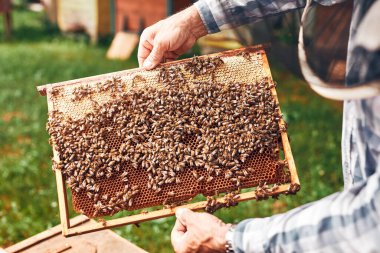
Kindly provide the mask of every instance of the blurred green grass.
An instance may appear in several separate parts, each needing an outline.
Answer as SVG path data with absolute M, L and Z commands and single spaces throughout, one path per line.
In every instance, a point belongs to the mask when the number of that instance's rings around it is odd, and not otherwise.
M 47 100 L 36 92 L 36 85 L 61 81 L 136 67 L 137 62 L 135 57 L 126 62 L 105 60 L 106 45 L 90 46 L 85 36 L 63 36 L 53 27 L 47 25 L 43 15 L 16 9 L 14 13 L 14 29 L 13 39 L 7 42 L 0 38 L 0 225 L 0 246 L 4 247 L 13 244 L 59 223 L 55 179 L 51 169 L 50 158 L 52 154 L 45 128 L 47 117 Z M 279 98 L 283 112 L 288 123 L 292 149 L 302 186 L 301 191 L 296 195 L 257 203 L 253 201 L 242 203 L 237 207 L 218 211 L 214 214 L 226 222 L 237 222 L 245 218 L 269 216 L 321 198 L 340 189 L 342 184 L 340 157 L 340 146 L 342 105 L 319 97 L 310 90 L 305 83 L 282 69 L 275 62 L 271 62 L 273 78 L 278 82 Z M 130 226 L 114 229 L 117 233 L 150 252 L 171 252 L 170 239 L 170 231 L 174 222 L 174 217 L 143 223 L 138 227 Z M 4 33 L 0 27 L 0 36 Z

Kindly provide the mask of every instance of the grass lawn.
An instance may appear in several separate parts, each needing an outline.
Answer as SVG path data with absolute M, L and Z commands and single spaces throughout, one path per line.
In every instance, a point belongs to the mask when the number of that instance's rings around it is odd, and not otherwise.
M 46 26 L 42 15 L 17 9 L 14 13 L 14 40 L 7 42 L 0 40 L 0 222 L 0 246 L 5 247 L 24 239 L 59 223 L 56 189 L 54 176 L 52 172 L 50 159 L 52 153 L 45 127 L 47 119 L 47 106 L 45 97 L 40 97 L 36 90 L 36 85 L 61 81 L 136 67 L 137 63 L 136 58 L 124 62 L 105 60 L 106 46 L 90 46 L 84 36 L 64 37 L 54 29 Z M 297 195 L 258 203 L 253 201 L 242 203 L 237 207 L 216 212 L 216 216 L 227 222 L 237 222 L 248 217 L 262 217 L 282 212 L 311 201 L 319 199 L 340 189 L 342 184 L 340 157 L 340 145 L 342 105 L 319 97 L 310 90 L 306 84 L 271 62 L 274 79 L 278 82 L 278 93 L 283 112 L 288 123 L 292 149 L 297 165 L 302 186 L 301 190 Z M 129 226 L 115 229 L 116 232 L 150 252 L 171 252 L 170 233 L 175 218 L 167 218 L 141 224 L 140 228 Z M 0 36 L 4 33 L 0 27 Z

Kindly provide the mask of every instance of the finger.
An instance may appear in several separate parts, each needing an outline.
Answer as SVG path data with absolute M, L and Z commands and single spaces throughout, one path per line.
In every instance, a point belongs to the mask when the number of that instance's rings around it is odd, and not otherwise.
M 164 49 L 161 45 L 160 43 L 156 43 L 153 48 L 149 55 L 146 59 L 143 64 L 143 67 L 148 70 L 152 69 L 158 65 L 162 60 L 164 55 Z
M 151 52 L 153 48 L 153 45 L 147 40 L 142 41 L 141 39 L 138 50 L 138 58 L 139 66 L 142 67 L 144 62 Z
M 163 62 L 171 62 L 177 59 L 173 58 L 165 58 L 165 61 Z
M 171 241 L 173 248 L 175 252 L 181 252 L 183 245 L 184 236 L 186 232 L 186 227 L 177 219 L 171 233 Z
M 178 208 L 176 211 L 176 215 L 177 219 L 184 227 L 188 227 L 188 226 L 193 224 L 196 213 L 195 213 L 189 209 L 185 208 Z
M 164 57 L 167 61 L 168 59 L 172 60 L 173 58 L 173 60 L 178 58 L 179 56 L 177 53 L 172 51 L 169 51 L 164 53 Z
M 140 38 L 138 49 L 138 56 L 139 66 L 142 67 L 143 63 L 150 53 L 153 48 L 153 43 L 156 32 L 155 33 L 156 30 L 151 27 L 145 29 L 144 30 L 141 35 Z
M 178 220 L 177 219 L 171 233 L 171 237 L 172 241 L 178 242 L 180 240 L 187 230 L 185 226 Z

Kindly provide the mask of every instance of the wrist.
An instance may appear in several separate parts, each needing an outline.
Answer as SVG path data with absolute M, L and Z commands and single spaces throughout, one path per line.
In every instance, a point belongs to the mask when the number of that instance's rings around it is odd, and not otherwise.
M 196 7 L 193 5 L 181 12 L 176 14 L 177 15 L 178 15 L 181 20 L 182 23 L 189 32 L 197 39 L 206 35 L 207 35 L 207 30 L 202 20 Z
M 234 252 L 233 242 L 233 238 L 234 232 L 236 225 L 233 225 L 229 224 L 230 226 L 228 230 L 225 235 L 225 251 L 223 252 L 230 253 L 234 253 L 235 251 Z
M 233 225 L 231 224 L 224 224 L 224 225 L 218 232 L 217 236 L 213 237 L 217 240 L 215 241 L 217 252 L 226 252 L 226 247 L 227 243 L 226 238 L 227 240 L 227 234 L 228 234 L 230 230 Z

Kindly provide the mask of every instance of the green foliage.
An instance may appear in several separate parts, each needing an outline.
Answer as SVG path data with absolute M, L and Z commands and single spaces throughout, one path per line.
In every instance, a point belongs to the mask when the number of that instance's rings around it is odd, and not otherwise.
M 52 154 L 45 128 L 47 117 L 47 106 L 45 97 L 40 97 L 36 91 L 36 85 L 61 81 L 131 68 L 137 66 L 135 58 L 125 62 L 105 60 L 106 46 L 90 46 L 83 37 L 63 37 L 54 29 L 45 25 L 44 17 L 40 14 L 17 10 L 14 14 L 15 29 L 13 41 L 0 43 L 0 202 L 0 245 L 4 246 L 13 244 L 59 223 L 55 179 L 51 169 L 50 158 Z M 226 222 L 237 222 L 245 218 L 269 216 L 321 198 L 340 189 L 342 183 L 340 159 L 341 105 L 321 98 L 314 94 L 305 83 L 278 67 L 272 67 L 274 78 L 278 83 L 279 98 L 285 118 L 288 122 L 292 148 L 302 185 L 302 189 L 296 196 L 282 197 L 278 200 L 240 203 L 238 207 L 218 211 L 216 215 Z M 133 226 L 125 226 L 114 231 L 141 247 L 151 252 L 171 252 L 170 233 L 175 219 L 172 217 L 140 224 L 140 228 Z

